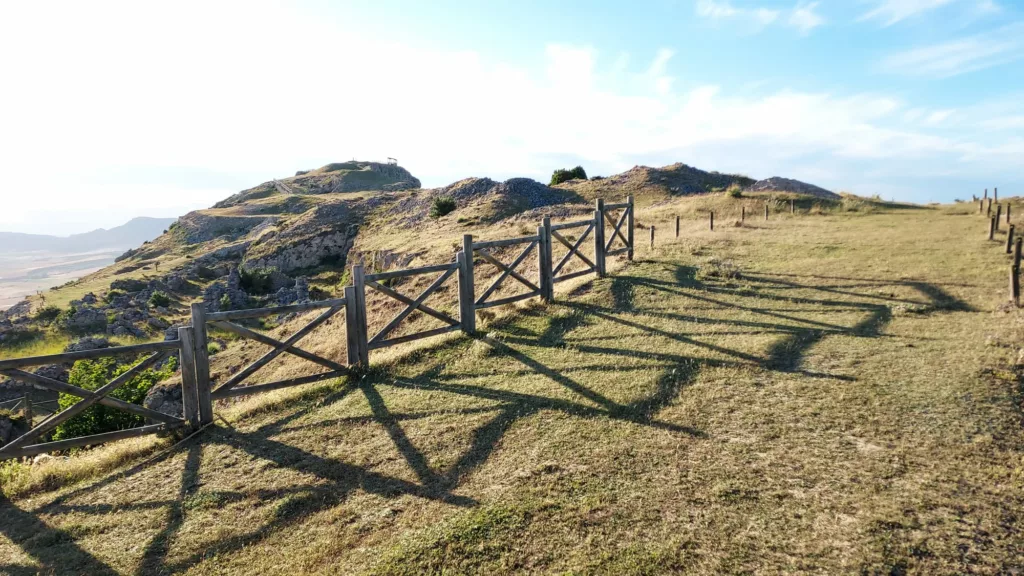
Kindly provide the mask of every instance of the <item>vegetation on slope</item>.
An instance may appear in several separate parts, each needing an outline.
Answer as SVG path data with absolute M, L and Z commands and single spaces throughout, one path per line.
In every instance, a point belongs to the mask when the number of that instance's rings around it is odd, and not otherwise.
M 981 219 L 958 208 L 900 209 L 879 203 L 867 211 L 772 217 L 706 231 L 706 209 L 723 212 L 741 204 L 725 195 L 678 200 L 639 212 L 639 225 L 668 231 L 676 213 L 685 217 L 681 241 L 659 234 L 654 251 L 638 242 L 638 262 L 578 288 L 549 307 L 524 306 L 518 315 L 482 321 L 481 339 L 453 338 L 396 355 L 360 379 L 281 393 L 222 409 L 231 426 L 218 425 L 154 461 L 53 492 L 26 492 L 2 506 L 0 565 L 13 572 L 60 570 L 93 572 L 296 573 L 342 572 L 367 574 L 556 572 L 621 574 L 684 571 L 699 573 L 1007 573 L 1023 561 L 1016 513 L 1023 505 L 1019 464 L 1024 455 L 1017 371 L 1019 313 L 1003 311 L 1006 255 L 983 239 Z M 330 326 L 310 343 L 332 349 L 341 347 Z

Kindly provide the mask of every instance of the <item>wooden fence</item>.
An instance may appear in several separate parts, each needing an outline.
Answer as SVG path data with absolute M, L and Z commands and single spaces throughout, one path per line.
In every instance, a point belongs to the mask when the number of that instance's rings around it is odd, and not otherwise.
M 352 267 L 352 285 L 345 287 L 343 298 L 255 309 L 208 312 L 202 302 L 191 306 L 191 325 L 178 328 L 179 340 L 70 353 L 0 361 L 0 374 L 39 387 L 77 396 L 83 400 L 52 415 L 0 449 L 1 460 L 179 429 L 196 430 L 214 421 L 214 400 L 253 394 L 344 376 L 355 366 L 369 366 L 371 351 L 455 331 L 472 334 L 476 331 L 476 311 L 534 298 L 549 302 L 554 299 L 554 284 L 590 274 L 605 276 L 607 256 L 624 254 L 632 261 L 634 249 L 634 204 L 631 195 L 625 203 L 607 204 L 598 199 L 592 218 L 556 224 L 545 217 L 534 235 L 499 240 L 477 241 L 467 234 L 453 263 L 366 274 L 362 263 Z M 110 397 L 112 392 L 142 372 L 177 352 L 180 358 L 183 416 L 176 417 Z M 28 367 L 113 356 L 137 355 L 152 353 L 94 392 L 20 369 Z M 136 428 L 52 442 L 37 442 L 56 427 L 96 403 L 140 415 L 152 423 Z M 267 353 L 220 382 L 212 382 L 208 347 L 210 326 L 271 347 Z M 298 347 L 299 341 L 343 309 L 345 313 L 347 364 L 342 364 Z M 278 340 L 241 325 L 238 321 L 321 309 L 321 313 L 286 339 Z M 250 383 L 254 374 L 282 354 L 287 353 L 317 365 L 324 370 L 316 374 L 263 383 Z M 379 330 L 369 335 L 366 301 L 367 288 L 406 306 Z M 458 280 L 458 319 L 425 304 L 426 299 L 454 277 Z M 445 323 L 443 327 L 397 336 L 392 335 L 415 311 Z M 414 298 L 389 285 L 401 279 L 437 273 L 437 277 Z M 479 291 L 475 282 L 477 266 L 492 266 L 498 275 Z M 528 278 L 522 271 L 530 255 L 537 259 L 537 278 Z M 553 257 L 553 241 L 568 250 L 556 264 Z M 517 295 L 498 297 L 499 291 L 508 285 L 521 289 Z M 511 260 L 503 261 L 498 250 L 519 248 Z M 571 262 L 583 263 L 583 270 L 564 272 Z M 582 251 L 589 237 L 594 253 L 589 256 Z M 581 231 L 575 239 L 565 233 L 569 230 Z

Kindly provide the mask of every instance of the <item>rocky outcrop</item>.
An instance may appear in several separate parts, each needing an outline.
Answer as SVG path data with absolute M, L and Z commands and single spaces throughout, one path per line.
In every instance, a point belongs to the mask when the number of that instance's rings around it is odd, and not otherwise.
M 817 186 L 796 180 L 779 177 L 772 177 L 766 179 L 757 181 L 748 188 L 753 192 L 788 192 L 828 199 L 840 199 L 842 196 Z
M 169 415 L 181 418 L 183 414 L 182 387 L 180 382 L 172 381 L 155 385 L 149 390 L 143 402 L 143 406 L 150 409 Z
M 194 244 L 204 242 L 218 238 L 236 239 L 246 235 L 252 230 L 260 225 L 277 222 L 277 218 L 270 216 L 229 216 L 207 213 L 203 211 L 194 211 L 180 218 L 176 227 L 175 231 L 186 244 Z
M 0 412 L 0 446 L 4 445 L 27 432 L 29 428 L 25 419 L 17 415 L 5 412 Z

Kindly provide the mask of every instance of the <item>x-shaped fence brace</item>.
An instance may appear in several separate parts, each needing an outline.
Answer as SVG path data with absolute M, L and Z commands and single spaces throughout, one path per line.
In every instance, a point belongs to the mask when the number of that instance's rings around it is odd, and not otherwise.
M 1 456 L 29 455 L 43 450 L 44 445 L 54 449 L 84 445 L 91 438 L 94 444 L 105 441 L 114 435 L 133 434 L 143 434 L 160 429 L 185 425 L 185 420 L 108 396 L 145 370 L 173 355 L 173 351 L 163 350 L 151 355 L 95 391 L 91 391 L 54 379 L 16 369 L 0 370 L 0 374 L 43 388 L 65 393 L 83 399 L 67 408 L 52 414 L 42 422 L 0 449 Z M 38 447 L 30 445 L 31 442 L 54 430 L 61 424 L 95 404 L 99 404 L 130 412 L 164 424 L 145 426 L 128 431 L 95 435 L 66 441 L 39 445 L 40 450 L 25 450 Z
M 501 271 L 499 275 L 475 302 L 475 308 L 480 309 L 502 305 L 535 296 L 540 293 L 540 289 L 537 285 L 515 270 L 525 259 L 538 244 L 539 240 L 533 237 L 535 239 L 525 241 L 529 245 L 507 266 L 483 247 L 474 249 L 475 253 Z M 496 300 L 488 301 L 489 297 L 496 292 L 509 276 L 530 289 L 530 292 Z
M 557 229 L 551 228 L 550 233 L 551 237 L 555 239 L 568 248 L 568 251 L 554 267 L 551 272 L 551 276 L 554 281 L 565 280 L 574 277 L 592 272 L 597 270 L 597 265 L 584 255 L 580 250 L 583 243 L 594 229 L 595 225 L 593 221 L 590 221 L 583 233 L 576 241 L 575 243 L 571 243 L 559 233 Z M 562 269 L 574 256 L 580 259 L 588 266 L 587 270 L 582 271 L 566 275 L 558 278 L 558 274 Z
M 621 227 L 626 221 L 633 207 L 627 206 L 623 210 L 619 217 L 617 222 L 613 221 L 610 211 L 605 211 L 604 216 L 608 223 L 613 226 L 613 232 L 610 236 L 604 249 L 606 253 L 610 253 L 611 249 L 617 238 L 621 239 L 625 249 L 629 247 L 629 241 L 621 231 Z
M 219 398 L 250 393 L 257 389 L 261 391 L 295 385 L 304 382 L 310 382 L 346 374 L 348 369 L 343 365 L 297 347 L 296 343 L 345 307 L 337 304 L 327 309 L 310 322 L 283 341 L 275 339 L 228 321 L 214 321 L 209 324 L 235 334 L 274 347 L 270 351 L 237 373 L 212 392 L 212 397 Z M 236 389 L 234 388 L 267 364 L 285 352 L 315 363 L 330 369 L 332 371 L 309 376 Z
M 374 280 L 373 274 L 365 279 L 365 284 L 386 295 L 407 305 L 402 311 L 397 314 L 378 332 L 367 341 L 367 347 L 371 350 L 430 336 L 442 334 L 460 328 L 460 322 L 452 317 L 424 304 L 425 300 L 436 291 L 459 269 L 457 265 L 449 265 L 447 269 L 414 299 L 407 296 Z M 416 310 L 420 311 L 449 325 L 448 326 L 390 339 L 385 338 L 394 331 L 403 320 Z

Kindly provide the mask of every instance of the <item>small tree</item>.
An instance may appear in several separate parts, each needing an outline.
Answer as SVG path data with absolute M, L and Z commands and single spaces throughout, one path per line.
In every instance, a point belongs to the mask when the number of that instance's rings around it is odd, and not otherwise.
M 549 185 L 551 186 L 575 179 L 581 179 L 586 180 L 587 176 L 585 171 L 582 166 L 577 166 L 569 170 L 563 169 L 558 169 L 554 171 Z
M 429 214 L 431 218 L 439 218 L 453 212 L 457 206 L 453 197 L 438 197 L 433 200 Z

